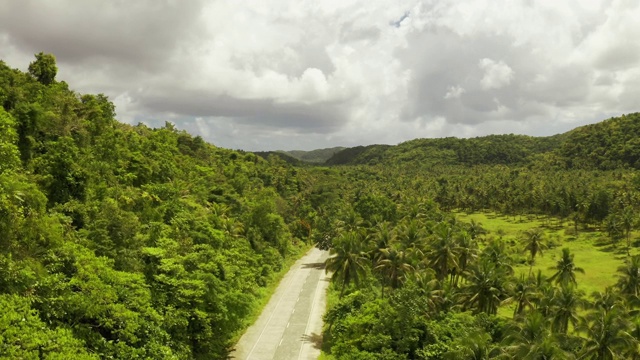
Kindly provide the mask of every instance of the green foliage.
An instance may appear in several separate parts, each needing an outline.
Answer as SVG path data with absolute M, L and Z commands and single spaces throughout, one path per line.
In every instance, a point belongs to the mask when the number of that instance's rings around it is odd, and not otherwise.
M 0 307 L 3 311 L 0 315 L 0 357 L 6 359 L 88 359 L 100 359 L 98 355 L 87 352 L 82 342 L 75 338 L 68 328 L 62 327 L 50 329 L 45 323 L 41 321 L 36 310 L 32 309 L 27 299 L 16 295 L 0 294 Z
M 296 170 L 278 159 L 263 160 L 252 154 L 219 149 L 168 124 L 159 129 L 117 123 L 114 106 L 104 95 L 77 94 L 55 79 L 55 57 L 39 53 L 26 74 L 0 63 L 0 261 L 0 306 L 5 313 L 0 321 L 0 358 L 80 358 L 225 359 L 235 338 L 266 293 L 261 288 L 270 285 L 287 257 L 297 253 L 316 226 L 308 198 L 310 191 Z M 292 230 L 303 221 L 306 225 L 305 239 L 296 238 Z
M 46 54 L 42 52 L 35 55 L 36 59 L 34 62 L 30 63 L 28 69 L 30 74 L 36 78 L 39 82 L 45 85 L 48 85 L 54 82 L 57 71 L 56 60 L 55 56 L 51 54 Z
M 288 151 L 277 151 L 281 153 L 284 153 L 302 161 L 310 163 L 324 163 L 330 158 L 337 153 L 345 149 L 344 147 L 334 147 L 332 148 L 318 149 L 310 151 L 302 151 L 298 150 Z

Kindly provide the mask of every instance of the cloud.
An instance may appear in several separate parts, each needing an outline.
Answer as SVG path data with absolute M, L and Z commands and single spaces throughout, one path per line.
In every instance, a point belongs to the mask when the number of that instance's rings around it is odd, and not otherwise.
M 319 2 L 198 0 L 194 1 L 154 0 L 99 2 L 62 0 L 54 2 L 0 0 L 0 59 L 25 70 L 34 53 L 44 51 L 57 55 L 60 77 L 80 92 L 106 93 L 115 103 L 120 121 L 161 125 L 167 120 L 220 146 L 253 150 L 285 148 L 311 149 L 330 146 L 401 142 L 415 137 L 470 136 L 508 132 L 547 135 L 625 112 L 636 111 L 640 89 L 640 43 L 639 3 L 630 0 L 541 2 L 527 1 L 447 1 L 425 0 L 390 4 L 385 1 L 330 0 Z
M 488 58 L 484 58 L 479 61 L 478 67 L 484 71 L 484 75 L 480 82 L 482 89 L 488 90 L 489 89 L 496 89 L 501 88 L 509 84 L 514 77 L 514 71 L 502 61 L 497 62 Z

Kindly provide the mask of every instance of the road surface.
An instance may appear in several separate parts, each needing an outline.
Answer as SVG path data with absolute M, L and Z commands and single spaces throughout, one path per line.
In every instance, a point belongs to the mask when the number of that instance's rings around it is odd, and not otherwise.
M 326 290 L 329 283 L 329 276 L 325 274 L 324 262 L 328 256 L 328 252 L 314 248 L 296 262 L 282 280 L 257 321 L 249 328 L 239 341 L 230 357 L 239 360 L 300 360 L 317 359 L 320 354 L 322 323 L 322 316 L 326 307 Z

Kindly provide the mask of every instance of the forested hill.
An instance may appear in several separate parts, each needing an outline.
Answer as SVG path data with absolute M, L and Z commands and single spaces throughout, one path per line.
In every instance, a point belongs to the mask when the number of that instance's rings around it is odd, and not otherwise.
M 556 154 L 564 160 L 569 167 L 582 168 L 594 168 L 605 170 L 626 167 L 640 169 L 640 113 L 632 113 L 603 121 L 598 123 L 577 128 L 566 134 L 566 139 L 557 150 Z
M 309 211 L 304 200 L 304 183 L 296 170 L 277 158 L 262 159 L 253 154 L 217 148 L 168 124 L 159 129 L 121 124 L 114 119 L 114 105 L 103 95 L 78 94 L 56 79 L 57 69 L 53 55 L 39 53 L 26 74 L 0 63 L 0 242 L 0 358 L 119 359 L 224 359 L 232 338 L 244 325 L 287 258 L 308 247 L 309 231 L 303 220 Z
M 282 153 L 288 155 L 305 162 L 314 163 L 324 163 L 330 158 L 337 153 L 345 149 L 345 147 L 334 147 L 330 148 L 319 149 L 308 151 L 297 150 L 287 151 L 277 151 L 278 153 Z
M 468 139 L 452 138 L 418 139 L 405 142 L 396 146 L 382 145 L 375 145 L 364 147 L 349 148 L 337 153 L 325 163 L 331 165 L 364 164 L 393 163 L 397 164 L 406 162 L 433 165 L 467 165 L 496 164 L 511 165 L 528 163 L 538 154 L 548 152 L 559 146 L 564 136 L 559 135 L 548 137 L 535 137 L 509 134 L 511 135 L 493 135 Z
M 609 119 L 596 124 L 580 127 L 566 133 L 547 137 L 534 137 L 522 135 L 492 135 L 467 139 L 454 138 L 418 139 L 405 142 L 396 146 L 382 145 L 359 146 L 342 150 L 326 161 L 326 165 L 386 164 L 400 165 L 405 164 L 426 166 L 441 165 L 525 165 L 535 163 L 543 164 L 550 163 L 567 168 L 595 169 L 606 170 L 618 168 L 640 168 L 640 112 Z

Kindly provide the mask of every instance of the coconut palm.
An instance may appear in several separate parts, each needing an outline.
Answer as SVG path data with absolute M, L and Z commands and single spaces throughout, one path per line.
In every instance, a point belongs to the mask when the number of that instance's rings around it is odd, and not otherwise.
M 457 236 L 458 252 L 458 258 L 457 262 L 458 268 L 456 269 L 454 285 L 458 286 L 457 285 L 459 277 L 467 270 L 468 266 L 476 260 L 478 253 L 478 248 L 477 244 L 469 234 L 467 231 L 463 231 Z
M 523 239 L 521 241 L 524 247 L 524 250 L 528 252 L 530 256 L 530 275 L 532 270 L 533 264 L 535 263 L 535 259 L 538 254 L 543 255 L 543 250 L 547 249 L 547 246 L 544 240 L 544 231 L 539 228 L 533 228 L 525 231 Z
M 433 236 L 426 254 L 428 261 L 428 265 L 435 270 L 437 278 L 441 281 L 449 274 L 451 269 L 458 267 L 458 261 L 460 250 L 454 238 L 454 232 L 452 227 L 445 222 L 441 222 L 435 227 Z
M 472 240 L 475 240 L 481 236 L 487 233 L 487 231 L 483 228 L 481 223 L 471 219 L 471 220 L 467 228 L 467 232 L 468 232 Z
M 627 256 L 630 256 L 631 240 L 631 232 L 634 228 L 636 224 L 636 219 L 635 214 L 632 207 L 627 206 L 623 211 L 620 218 L 621 222 L 621 226 L 624 231 L 626 239 L 627 247 Z
M 612 311 L 607 311 L 600 309 L 587 315 L 586 319 L 581 328 L 588 336 L 579 359 L 608 360 L 631 358 L 627 355 L 637 352 L 637 342 L 628 331 L 631 327 L 624 313 L 618 310 Z
M 623 295 L 627 296 L 633 301 L 638 301 L 640 294 L 640 256 L 637 255 L 627 259 L 625 265 L 618 267 L 617 271 L 619 274 L 619 279 L 617 283 L 617 287 Z
M 407 251 L 399 250 L 394 247 L 392 247 L 380 250 L 381 255 L 374 269 L 382 275 L 383 285 L 388 284 L 393 289 L 400 287 L 410 273 L 416 270 L 409 261 L 410 256 L 408 256 Z
M 499 352 L 499 348 L 498 348 L 492 344 L 491 337 L 488 333 L 481 331 L 475 331 L 467 335 L 458 337 L 455 342 L 451 346 L 452 350 L 444 354 L 444 359 L 459 360 L 485 360 L 494 359 Z
M 502 240 L 502 238 L 496 239 L 495 238 L 490 240 L 486 247 L 482 250 L 481 257 L 491 262 L 498 268 L 512 276 L 513 272 L 512 260 L 509 255 L 509 251 L 507 249 L 505 241 Z
M 371 249 L 369 253 L 371 259 L 374 264 L 378 261 L 381 256 L 381 250 L 390 247 L 396 240 L 396 236 L 395 232 L 389 222 L 383 222 L 376 225 L 374 229 L 373 233 L 370 237 L 371 243 L 370 247 Z
M 336 239 L 330 251 L 331 256 L 326 261 L 326 272 L 333 272 L 332 279 L 335 282 L 341 284 L 340 298 L 344 293 L 345 288 L 351 283 L 359 284 L 361 278 L 365 275 L 369 260 L 365 251 L 364 243 L 360 234 L 354 230 L 343 234 Z
M 562 257 L 557 263 L 555 267 L 551 267 L 550 269 L 556 270 L 556 273 L 548 280 L 564 286 L 570 284 L 576 285 L 577 283 L 575 273 L 579 273 L 584 274 L 584 269 L 576 266 L 574 262 L 574 255 L 569 252 L 571 251 L 567 248 L 562 248 Z
M 535 284 L 531 277 L 526 278 L 522 273 L 518 280 L 514 283 L 509 292 L 509 297 L 503 300 L 502 305 L 515 304 L 513 316 L 515 318 L 522 315 L 525 309 L 533 309 L 536 298 L 537 299 L 538 295 Z
M 504 348 L 505 352 L 510 355 L 510 359 L 529 359 L 533 360 L 554 359 L 570 359 L 571 355 L 561 350 L 557 339 L 551 331 L 549 321 L 545 316 L 538 312 L 531 312 L 524 317 L 522 321 L 512 323 L 511 326 L 507 327 L 505 336 L 503 340 Z
M 465 284 L 461 291 L 463 302 L 466 307 L 472 309 L 477 313 L 482 312 L 486 313 L 490 315 L 495 315 L 500 304 L 507 297 L 508 276 L 502 269 L 497 267 L 489 261 L 482 260 L 475 264 L 467 271 Z
M 425 237 L 425 233 L 423 228 L 417 220 L 413 219 L 403 224 L 398 227 L 399 229 L 397 236 L 399 241 L 405 249 L 419 249 L 422 247 Z
M 585 307 L 584 293 L 576 289 L 574 286 L 569 285 L 557 288 L 552 299 L 551 313 L 552 321 L 552 329 L 557 333 L 565 335 L 569 329 L 569 324 L 573 325 L 574 328 L 578 326 L 580 320 L 579 311 Z

